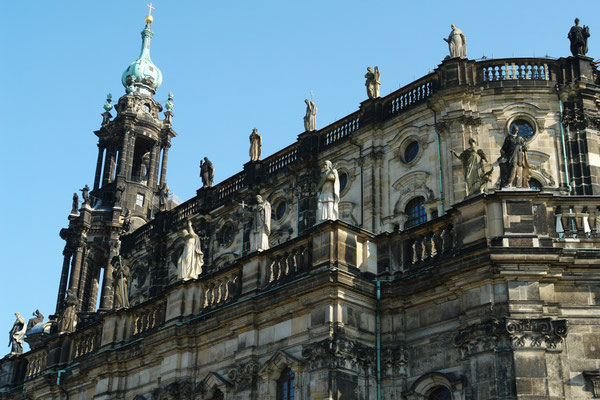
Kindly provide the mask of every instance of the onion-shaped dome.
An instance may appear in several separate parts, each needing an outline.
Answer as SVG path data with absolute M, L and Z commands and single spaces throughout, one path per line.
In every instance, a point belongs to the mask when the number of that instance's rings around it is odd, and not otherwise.
M 122 83 L 128 93 L 136 93 L 149 95 L 154 94 L 156 90 L 162 83 L 162 72 L 155 66 L 150 57 L 150 44 L 154 33 L 151 29 L 151 24 L 153 19 L 150 14 L 146 16 L 146 25 L 144 29 L 141 33 L 142 37 L 142 45 L 140 54 L 137 60 L 131 63 L 122 75 Z

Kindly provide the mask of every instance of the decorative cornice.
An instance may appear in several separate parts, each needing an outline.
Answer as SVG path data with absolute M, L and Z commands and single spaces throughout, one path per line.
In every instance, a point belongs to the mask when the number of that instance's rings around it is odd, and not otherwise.
M 250 389 L 251 390 L 255 390 L 256 388 L 257 379 L 259 367 L 259 363 L 255 360 L 250 360 L 249 362 L 235 366 L 234 368 L 230 369 L 227 376 L 234 385 L 237 392 Z
M 308 360 L 311 369 L 345 367 L 343 368 L 354 369 L 359 366 L 365 369 L 369 369 L 373 367 L 376 356 L 375 349 L 359 342 L 342 337 L 338 335 L 333 336 L 321 341 L 309 344 L 303 347 L 302 356 Z

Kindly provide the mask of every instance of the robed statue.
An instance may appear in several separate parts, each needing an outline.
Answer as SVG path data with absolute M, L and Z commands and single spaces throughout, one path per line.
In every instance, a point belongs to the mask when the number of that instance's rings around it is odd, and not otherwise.
M 76 192 L 74 194 L 73 192 L 72 203 L 72 207 L 71 214 L 77 214 L 78 212 L 79 202 L 79 198 Z
M 466 58 L 466 38 L 462 31 L 453 24 L 451 26 L 451 31 L 448 37 L 442 39 L 447 42 L 449 47 L 450 58 Z
M 454 149 L 449 150 L 461 161 L 463 169 L 463 173 L 466 186 L 466 195 L 468 196 L 482 192 L 490 180 L 490 176 L 494 168 L 489 166 L 486 154 L 480 149 L 475 149 L 476 142 L 473 138 L 469 138 L 469 147 L 459 154 Z
M 585 56 L 588 50 L 588 39 L 590 36 L 589 27 L 584 25 L 583 28 L 579 26 L 579 17 L 574 20 L 575 25 L 571 28 L 568 34 L 568 37 L 570 41 L 570 49 L 573 56 L 581 55 Z
M 529 179 L 531 175 L 531 169 L 528 161 L 527 150 L 524 139 L 518 135 L 518 127 L 515 126 L 506 138 L 500 151 L 501 156 L 498 160 L 500 168 L 501 187 L 506 187 L 529 188 Z
M 329 160 L 325 160 L 324 164 L 322 176 L 317 188 L 318 193 L 317 214 L 317 222 L 320 222 L 328 220 L 337 220 L 339 216 L 339 210 L 338 206 L 340 197 L 340 185 L 339 176 L 337 171 Z
M 11 349 L 10 355 L 18 355 L 23 353 L 23 341 L 26 331 L 26 324 L 24 318 L 17 312 L 15 313 L 16 319 L 12 328 L 9 333 L 9 345 Z
M 200 174 L 203 183 L 203 187 L 210 187 L 213 185 L 214 177 L 214 167 L 211 161 L 206 157 L 204 157 L 204 161 L 200 160 Z
M 128 285 L 130 276 L 130 269 L 127 265 L 123 264 L 120 256 L 115 256 L 115 269 L 113 270 L 114 292 L 114 300 L 113 305 L 114 309 L 118 309 L 127 308 L 130 306 L 129 299 Z
M 254 216 L 252 224 L 252 229 L 250 233 L 250 250 L 252 251 L 256 250 L 260 251 L 269 249 L 269 237 L 271 229 L 271 205 L 268 201 L 263 199 L 259 194 L 256 197 L 257 204 L 254 212 Z
M 258 132 L 255 127 L 249 137 L 250 143 L 249 155 L 251 161 L 259 161 L 261 156 L 262 144 L 262 136 Z
M 90 189 L 88 185 L 87 184 L 84 186 L 85 187 L 79 190 L 82 192 L 83 204 L 86 205 L 90 205 L 89 193 Z
M 78 301 L 77 297 L 70 289 L 64 302 L 64 306 L 63 310 L 58 319 L 58 332 L 74 332 L 77 324 L 77 313 L 76 308 Z
M 316 120 L 317 108 L 315 104 L 312 100 L 304 99 L 307 106 L 305 115 L 304 120 L 304 127 L 306 131 L 312 131 L 316 130 Z
M 381 86 L 380 77 L 380 72 L 377 66 L 375 66 L 374 69 L 372 67 L 368 67 L 365 76 L 366 80 L 365 84 L 367 91 L 368 98 L 371 99 L 380 97 L 380 84 Z
M 196 279 L 202 273 L 202 269 L 204 262 L 200 239 L 198 235 L 194 231 L 191 221 L 187 220 L 187 228 L 182 231 L 182 236 L 185 240 L 183 250 L 178 260 L 177 266 L 178 278 L 183 280 Z

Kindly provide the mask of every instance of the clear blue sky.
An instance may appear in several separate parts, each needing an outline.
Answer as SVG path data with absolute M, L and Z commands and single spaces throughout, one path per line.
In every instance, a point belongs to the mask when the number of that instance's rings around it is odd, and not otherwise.
M 380 66 L 383 96 L 434 69 L 449 52 L 443 37 L 447 37 L 453 22 L 467 35 L 467 57 L 570 56 L 567 34 L 576 16 L 591 29 L 588 56 L 597 57 L 600 46 L 600 1 L 541 2 L 433 1 L 407 2 L 402 1 L 370 2 L 349 0 L 263 1 L 228 1 L 156 0 L 151 55 L 165 78 L 155 97 L 163 105 L 169 92 L 175 93 L 174 128 L 178 134 L 169 153 L 168 184 L 176 195 L 186 201 L 201 185 L 198 166 L 200 158 L 207 155 L 215 165 L 216 183 L 239 171 L 248 159 L 248 136 L 255 126 L 263 136 L 263 158 L 294 141 L 303 128 L 304 100 L 312 89 L 318 106 L 317 129 L 356 110 L 366 96 L 363 76 L 367 66 Z M 0 13 L 0 106 L 3 111 L 0 176 L 5 195 L 0 196 L 0 247 L 2 256 L 0 286 L 0 332 L 10 330 L 17 310 L 27 318 L 38 307 L 46 317 L 54 312 L 64 244 L 57 233 L 67 226 L 72 194 L 86 184 L 92 185 L 97 152 L 95 130 L 99 129 L 104 98 L 109 91 L 115 100 L 125 93 L 120 81 L 123 70 L 138 56 L 147 1 L 104 0 L 100 1 L 12 1 L 3 3 Z M 10 351 L 0 349 L 0 357 Z

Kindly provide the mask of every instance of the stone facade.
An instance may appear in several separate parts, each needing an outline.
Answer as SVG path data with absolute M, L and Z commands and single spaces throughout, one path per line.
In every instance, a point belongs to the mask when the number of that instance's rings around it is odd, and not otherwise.
M 435 71 L 385 97 L 366 100 L 356 112 L 320 130 L 301 133 L 295 143 L 265 159 L 247 163 L 239 173 L 214 186 L 199 189 L 195 197 L 175 207 L 159 207 L 173 131 L 170 110 L 159 120 L 160 105 L 150 95 L 131 92 L 119 99 L 114 120 L 108 111 L 99 132 L 99 153 L 91 204 L 69 215 L 69 226 L 60 232 L 66 243 L 57 306 L 49 331 L 35 334 L 31 351 L 0 360 L 0 399 L 198 399 L 278 399 L 286 375 L 297 399 L 586 399 L 600 396 L 600 324 L 598 320 L 600 253 L 599 121 L 600 75 L 591 59 L 579 56 L 555 60 L 540 58 L 486 60 L 446 59 Z M 526 127 L 528 156 L 535 188 L 500 189 L 498 160 L 502 143 L 513 123 Z M 315 224 L 316 188 L 324 159 L 333 161 L 340 176 L 340 220 Z M 467 197 L 461 163 L 449 152 L 467 148 L 473 138 L 494 168 L 485 192 Z M 257 252 L 248 248 L 251 220 L 238 206 L 260 195 L 273 205 L 269 250 Z M 200 239 L 205 264 L 198 280 L 178 281 L 176 265 L 183 248 L 181 233 L 189 220 Z M 128 307 L 113 309 L 113 269 L 116 264 L 129 267 Z M 77 296 L 78 321 L 75 332 L 58 332 L 57 316 L 63 312 L 67 291 Z M 100 289 L 101 305 L 93 303 Z

